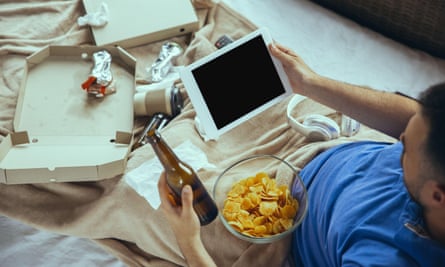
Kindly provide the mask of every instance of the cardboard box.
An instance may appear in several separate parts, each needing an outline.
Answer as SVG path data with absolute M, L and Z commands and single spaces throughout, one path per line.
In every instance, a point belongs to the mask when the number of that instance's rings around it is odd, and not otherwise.
M 87 14 L 93 14 L 99 11 L 103 2 L 108 8 L 108 23 L 102 27 L 91 27 L 92 35 L 96 45 L 101 46 L 114 45 L 118 45 L 125 48 L 129 48 L 194 32 L 199 29 L 199 21 L 193 6 L 190 0 L 132 0 L 128 1 L 112 0 L 82 0 Z
M 91 73 L 93 65 L 92 54 L 105 48 L 93 46 L 82 47 L 60 46 L 49 46 L 27 57 L 23 80 L 20 90 L 14 121 L 14 132 L 7 136 L 0 145 L 0 182 L 8 184 L 99 180 L 116 176 L 124 172 L 128 154 L 131 148 L 133 121 L 133 97 L 135 90 L 135 78 L 136 60 L 120 47 L 107 47 L 106 50 L 112 55 L 111 70 L 117 91 L 102 98 L 89 95 L 81 86 Z

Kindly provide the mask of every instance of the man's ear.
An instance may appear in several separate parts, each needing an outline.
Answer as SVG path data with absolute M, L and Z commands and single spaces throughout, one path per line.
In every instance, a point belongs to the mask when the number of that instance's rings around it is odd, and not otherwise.
M 430 184 L 431 188 L 431 197 L 430 199 L 433 205 L 437 205 L 440 206 L 445 207 L 445 185 L 438 183 L 437 181 L 431 180 Z

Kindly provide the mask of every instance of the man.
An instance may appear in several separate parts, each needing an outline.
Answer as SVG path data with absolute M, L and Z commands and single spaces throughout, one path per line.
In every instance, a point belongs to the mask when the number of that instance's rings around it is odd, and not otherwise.
M 304 167 L 300 174 L 307 187 L 310 206 L 306 217 L 294 234 L 292 252 L 298 266 L 445 266 L 445 132 L 443 120 L 445 113 L 445 83 L 431 87 L 422 94 L 419 102 L 400 95 L 347 84 L 316 75 L 295 53 L 280 45 L 270 45 L 270 52 L 281 61 L 295 93 L 304 95 L 343 113 L 369 126 L 394 137 L 400 137 L 400 141 L 395 144 L 365 141 L 339 145 L 320 154 Z M 201 242 L 199 222 L 192 208 L 192 194 L 190 188 L 186 186 L 183 191 L 183 207 L 172 207 L 167 200 L 168 189 L 162 176 L 158 185 L 162 201 L 161 207 L 173 230 L 180 248 L 189 266 L 216 266 Z M 182 231 L 185 220 L 192 226 L 187 233 Z

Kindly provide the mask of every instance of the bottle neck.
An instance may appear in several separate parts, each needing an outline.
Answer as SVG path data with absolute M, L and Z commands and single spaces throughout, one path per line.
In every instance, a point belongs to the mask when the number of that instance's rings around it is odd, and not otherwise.
M 164 140 L 158 131 L 154 130 L 147 132 L 147 136 L 148 140 L 157 156 L 164 168 L 167 170 L 174 168 L 176 169 L 180 160 L 169 146 Z

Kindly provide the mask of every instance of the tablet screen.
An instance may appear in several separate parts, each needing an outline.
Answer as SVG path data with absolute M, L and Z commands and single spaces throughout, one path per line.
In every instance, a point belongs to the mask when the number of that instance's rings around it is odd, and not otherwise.
M 236 41 L 217 52 L 189 66 L 186 70 L 185 77 L 182 77 L 185 86 L 206 134 L 213 139 L 236 126 L 287 96 L 291 91 L 281 66 L 269 53 L 267 45 L 269 37 L 264 35 L 268 32 L 262 29 Z
M 201 92 L 218 129 L 220 129 L 239 118 L 278 96 L 285 93 L 285 90 L 276 71 L 264 42 L 261 36 L 256 36 L 255 38 L 226 53 L 223 57 L 216 58 L 206 64 L 199 67 L 192 71 L 199 88 L 204 88 Z

